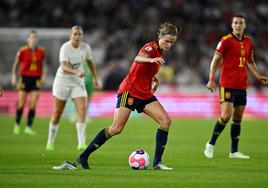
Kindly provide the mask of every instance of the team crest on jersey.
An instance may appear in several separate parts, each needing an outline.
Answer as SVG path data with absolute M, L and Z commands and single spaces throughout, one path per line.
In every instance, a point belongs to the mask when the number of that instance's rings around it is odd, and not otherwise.
M 230 99 L 231 97 L 231 92 L 226 92 L 225 95 L 225 99 Z
M 150 46 L 148 46 L 144 49 L 149 52 L 150 51 L 152 50 L 152 47 Z
M 221 40 L 217 45 L 216 49 L 218 50 L 221 46 L 222 44 Z
M 129 106 L 130 105 L 133 105 L 134 99 L 130 97 L 129 97 L 127 102 Z

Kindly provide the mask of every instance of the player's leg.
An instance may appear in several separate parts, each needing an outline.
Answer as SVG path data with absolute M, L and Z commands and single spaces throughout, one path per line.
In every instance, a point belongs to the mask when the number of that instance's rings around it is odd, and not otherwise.
M 65 106 L 66 102 L 66 100 L 62 100 L 57 98 L 58 97 L 54 97 L 53 102 L 53 114 L 50 121 L 49 125 L 48 138 L 46 148 L 48 150 L 54 150 L 54 144 L 56 137 L 59 126 L 59 122 Z
M 204 153 L 207 158 L 213 158 L 214 154 L 214 147 L 219 136 L 221 134 L 232 115 L 234 108 L 233 109 L 234 99 L 233 90 L 228 88 L 220 87 L 220 91 L 221 111 L 221 115 L 217 122 L 215 123 L 211 138 L 210 139 L 206 144 L 205 148 Z
M 92 119 L 90 114 L 89 113 L 90 103 L 91 97 L 91 93 L 88 93 L 87 104 L 86 111 L 87 109 L 86 114 L 86 120 L 85 120 L 88 125 L 90 123 Z
M 85 86 L 88 97 L 87 107 L 86 122 L 87 123 L 89 123 L 91 120 L 91 118 L 88 112 L 89 110 L 89 105 L 91 96 L 94 90 L 93 85 L 93 80 L 92 75 L 89 70 L 88 66 L 85 64 L 82 65 L 85 67 L 83 67 L 85 71 Z
M 27 123 L 27 125 L 24 131 L 25 133 L 30 135 L 34 135 L 35 133 L 32 129 L 32 124 L 35 117 L 35 113 L 36 105 L 38 101 L 40 93 L 38 90 L 35 90 L 31 92 L 31 96 L 30 107 L 28 114 Z
M 233 107 L 233 103 L 229 102 L 223 102 L 221 105 L 221 115 L 219 119 L 216 123 L 214 127 L 214 129 L 209 143 L 213 145 L 215 145 L 218 138 L 224 129 L 226 125 L 230 119 L 232 115 L 234 109 Z
M 236 106 L 234 109 L 233 117 L 232 120 L 233 122 L 231 126 L 231 130 L 230 133 L 232 141 L 231 149 L 231 153 L 234 153 L 238 151 L 239 135 L 240 137 L 241 127 L 241 122 L 245 108 L 245 106 Z
M 230 119 L 233 112 L 233 103 L 229 102 L 223 102 L 221 105 L 221 115 L 217 122 L 215 123 L 211 138 L 210 139 L 206 144 L 205 148 L 204 153 L 207 158 L 213 158 L 214 154 L 214 147 L 218 138 L 224 129 L 229 120 Z
M 167 113 L 163 107 L 158 101 L 155 101 L 148 104 L 147 104 L 143 110 L 145 114 L 146 114 L 153 119 L 159 124 L 159 128 L 157 129 L 156 138 L 156 143 L 154 159 L 153 165 L 154 169 L 171 170 L 173 169 L 162 164 L 162 156 L 164 152 L 168 137 L 168 132 L 171 124 L 171 120 Z
M 121 133 L 131 113 L 131 110 L 125 107 L 120 107 L 115 110 L 113 123 L 112 124 L 109 128 L 105 128 L 99 132 L 96 136 L 90 143 L 88 146 L 80 156 L 78 157 L 77 162 L 85 169 L 89 169 L 88 162 L 87 162 L 89 155 L 101 146 L 111 137 Z
M 239 91 L 235 91 L 234 109 L 233 116 L 233 122 L 231 126 L 231 131 L 230 131 L 232 143 L 231 147 L 231 151 L 229 155 L 229 158 L 236 158 L 249 159 L 250 157 L 238 151 L 239 138 L 241 130 L 241 123 L 243 116 L 246 104 L 247 104 L 247 94 L 246 90 L 237 90 Z
M 86 124 L 85 120 L 86 116 L 87 98 L 88 97 L 77 97 L 79 98 L 74 98 L 73 101 L 75 105 L 77 113 L 76 127 L 77 131 L 78 145 L 77 149 L 80 150 L 80 149 L 84 149 L 87 147 L 86 142 L 86 138 L 85 134 L 86 128 Z
M 53 88 L 52 86 L 53 102 L 53 113 L 50 121 L 49 124 L 48 139 L 46 147 L 47 150 L 54 150 L 54 144 L 59 126 L 59 122 L 65 107 L 67 99 L 68 99 L 71 93 L 71 88 L 63 81 L 65 80 L 60 80 L 56 75 L 56 78 L 54 79 Z
M 86 87 L 75 87 L 71 89 L 71 97 L 73 100 L 76 107 L 77 114 L 76 125 L 78 141 L 78 145 L 77 149 L 84 149 L 88 146 L 84 143 L 86 142 L 85 132 L 86 128 L 86 124 L 85 120 L 86 116 L 87 98 L 87 94 L 85 88 Z
M 14 134 L 20 134 L 20 124 L 23 112 L 23 111 L 27 97 L 27 95 L 28 95 L 26 91 L 20 90 L 18 92 L 18 103 L 16 112 L 15 125 L 13 131 Z

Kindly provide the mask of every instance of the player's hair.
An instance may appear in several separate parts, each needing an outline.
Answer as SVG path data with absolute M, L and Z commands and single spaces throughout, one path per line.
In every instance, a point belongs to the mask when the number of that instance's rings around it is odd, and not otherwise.
M 182 28 L 180 27 L 178 28 L 174 25 L 170 23 L 166 22 L 166 23 L 161 24 L 158 31 L 158 37 L 163 36 L 168 34 L 174 36 L 176 36 L 181 32 Z
M 245 21 L 246 24 L 247 20 L 246 16 L 245 16 L 242 14 L 237 14 L 233 16 L 231 21 L 233 22 L 233 19 L 236 18 L 243 18 Z
M 81 26 L 77 25 L 76 25 L 72 27 L 71 30 L 72 31 L 76 29 L 82 31 L 83 33 L 83 30 Z
M 37 30 L 32 30 L 27 34 L 27 38 L 32 34 L 38 35 L 39 34 L 35 31 Z

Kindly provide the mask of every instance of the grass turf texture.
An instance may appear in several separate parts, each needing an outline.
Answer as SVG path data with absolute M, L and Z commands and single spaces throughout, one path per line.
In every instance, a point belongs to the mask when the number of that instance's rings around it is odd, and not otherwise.
M 22 134 L 16 136 L 12 134 L 14 118 L 10 117 L 0 117 L 0 187 L 36 187 L 40 188 L 45 187 L 100 187 L 104 188 L 109 187 L 117 188 L 124 187 L 155 187 L 218 187 L 267 187 L 268 183 L 268 135 L 267 137 L 268 127 L 267 120 L 245 120 L 243 124 L 240 146 L 240 150 L 251 156 L 251 160 L 236 160 L 228 158 L 230 146 L 229 125 L 224 131 L 219 140 L 215 149 L 215 158 L 211 160 L 204 157 L 203 152 L 205 144 L 210 136 L 215 120 L 201 119 L 181 119 L 173 120 L 166 149 L 163 160 L 166 164 L 174 167 L 175 171 L 155 171 L 151 170 L 155 144 L 155 138 L 156 124 L 150 119 L 136 118 L 130 119 L 125 129 L 121 135 L 113 138 L 92 155 L 89 161 L 91 170 L 59 171 L 53 170 L 52 166 L 59 165 L 66 159 L 72 161 L 81 153 L 76 150 L 77 143 L 75 126 L 66 119 L 62 119 L 55 145 L 55 151 L 51 152 L 44 151 L 47 138 L 48 124 L 49 118 L 37 118 L 34 123 L 34 128 L 38 134 L 34 136 L 30 136 Z M 140 148 L 145 150 L 150 154 L 151 162 L 149 169 L 137 171 L 131 169 L 128 165 L 128 156 L 134 150 Z M 97 132 L 111 123 L 111 119 L 94 119 L 87 129 L 88 142 L 95 136 Z M 25 117 L 21 125 L 24 129 Z

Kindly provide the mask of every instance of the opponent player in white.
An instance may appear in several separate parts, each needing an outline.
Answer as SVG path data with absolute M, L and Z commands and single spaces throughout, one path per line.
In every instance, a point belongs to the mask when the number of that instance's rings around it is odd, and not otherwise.
M 87 93 L 85 87 L 83 67 L 83 62 L 86 61 L 91 72 L 93 77 L 93 87 L 98 88 L 99 86 L 95 67 L 92 61 L 92 52 L 90 46 L 86 43 L 81 41 L 83 37 L 83 29 L 79 26 L 72 26 L 71 31 L 70 40 L 62 45 L 60 51 L 59 59 L 60 65 L 57 71 L 56 76 L 54 80 L 52 92 L 54 97 L 54 108 L 52 117 L 50 121 L 49 126 L 48 138 L 46 148 L 48 150 L 54 150 L 54 143 L 58 129 L 59 125 L 60 118 L 63 112 L 67 100 L 70 96 L 72 98 L 76 107 L 77 113 L 76 127 L 77 131 L 78 141 L 78 149 L 82 149 L 86 147 L 86 139 L 85 135 L 86 125 L 85 121 L 87 108 Z

